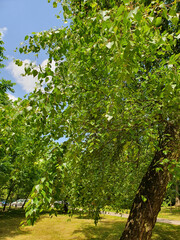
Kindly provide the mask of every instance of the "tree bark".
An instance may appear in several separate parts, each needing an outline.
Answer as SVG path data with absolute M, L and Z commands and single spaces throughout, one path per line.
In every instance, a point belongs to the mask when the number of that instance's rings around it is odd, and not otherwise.
M 5 203 L 3 209 L 4 212 L 6 210 L 6 206 L 11 193 L 13 189 L 13 184 L 11 181 L 10 186 L 7 197 L 6 198 Z
M 170 127 L 164 132 L 167 134 L 171 134 L 171 138 L 169 135 L 164 137 L 164 141 L 160 143 L 160 150 L 156 152 L 152 161 L 146 173 L 141 182 L 134 200 L 130 213 L 129 217 L 126 224 L 125 229 L 121 236 L 120 240 L 150 240 L 152 235 L 152 231 L 155 225 L 159 211 L 160 211 L 164 196 L 166 192 L 166 188 L 168 183 L 170 179 L 170 175 L 168 169 L 169 163 L 161 164 L 163 159 L 167 158 L 170 159 L 172 151 L 169 151 L 169 155 L 167 156 L 163 153 L 167 148 L 172 149 L 172 137 L 174 137 L 173 129 Z
M 179 183 L 177 180 L 176 185 L 176 195 L 175 206 L 178 207 L 180 206 L 180 202 L 179 193 Z
M 26 199 L 22 205 L 21 209 L 23 209 L 28 199 L 29 193 L 26 198 Z

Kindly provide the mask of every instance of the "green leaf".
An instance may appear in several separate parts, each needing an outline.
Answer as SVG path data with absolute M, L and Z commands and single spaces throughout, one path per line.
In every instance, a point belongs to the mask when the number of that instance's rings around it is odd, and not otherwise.
M 162 17 L 157 17 L 155 21 L 155 25 L 157 26 L 161 25 L 162 21 Z
M 92 4 L 91 2 L 91 7 L 94 8 L 98 5 L 96 4 L 98 3 L 94 2 Z
M 57 2 L 53 2 L 53 8 L 57 8 Z
M 174 15 L 171 19 L 172 23 L 176 26 L 177 25 L 179 21 L 179 17 L 175 16 Z
M 19 66 L 22 66 L 23 64 L 23 62 L 21 60 L 17 59 L 16 61 L 15 59 L 15 64 Z
M 129 4 L 131 0 L 124 0 L 122 1 L 126 4 Z
M 36 70 L 34 70 L 32 71 L 33 77 L 36 77 L 38 73 L 38 71 Z
M 19 52 L 22 53 L 23 53 L 23 48 L 19 48 Z
M 145 196 L 141 195 L 141 197 L 144 203 L 145 201 L 146 203 L 147 199 Z
M 25 41 L 29 39 L 29 37 L 30 36 L 26 35 L 24 41 L 25 39 Z
M 124 10 L 125 8 L 123 4 L 121 4 L 117 11 L 117 14 L 120 16 Z

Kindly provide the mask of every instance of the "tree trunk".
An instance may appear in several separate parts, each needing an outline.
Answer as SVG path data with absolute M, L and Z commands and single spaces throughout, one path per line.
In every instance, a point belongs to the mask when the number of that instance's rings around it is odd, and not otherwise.
M 179 192 L 179 181 L 177 181 L 176 184 L 176 195 L 175 206 L 178 207 L 180 206 Z
M 150 240 L 152 235 L 152 231 L 157 219 L 157 216 L 160 210 L 166 190 L 167 185 L 170 179 L 170 175 L 168 169 L 168 163 L 162 165 L 162 160 L 166 158 L 171 159 L 171 150 L 168 156 L 167 156 L 162 152 L 167 149 L 167 147 L 172 150 L 172 138 L 170 141 L 170 136 L 165 137 L 163 144 L 161 140 L 160 146 L 160 150 L 156 152 L 154 157 L 146 173 L 141 182 L 134 200 L 130 213 L 129 217 L 126 224 L 125 229 L 121 236 L 120 240 Z M 174 138 L 173 130 L 170 126 L 164 133 L 169 134 Z
M 65 199 L 63 209 L 65 214 L 69 213 L 68 212 L 68 203 Z
M 12 182 L 11 182 L 8 194 L 6 198 L 5 203 L 3 209 L 4 212 L 6 210 L 6 206 L 11 193 L 13 189 L 13 185 Z
M 22 205 L 21 209 L 23 209 L 28 199 L 29 194 L 28 194 L 25 200 Z
M 161 153 L 157 152 L 155 155 L 153 160 L 150 165 L 146 174 L 143 178 L 136 195 L 131 210 L 125 229 L 120 239 L 121 240 L 147 240 L 151 239 L 152 231 L 154 226 L 163 201 L 164 196 L 166 192 L 166 187 L 170 178 L 168 173 L 167 166 L 159 166 L 163 170 L 156 171 L 157 165 L 161 158 Z

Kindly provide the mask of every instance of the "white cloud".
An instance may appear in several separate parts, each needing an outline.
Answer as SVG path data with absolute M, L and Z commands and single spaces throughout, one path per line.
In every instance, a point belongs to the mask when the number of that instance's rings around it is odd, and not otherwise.
M 2 40 L 5 35 L 8 29 L 6 28 L 8 27 L 2 27 L 4 28 L 0 28 L 0 34 L 1 32 L 0 38 L 2 38 Z
M 27 76 L 23 76 L 21 75 L 25 73 L 24 68 L 32 62 L 28 59 L 25 60 L 21 62 L 23 62 L 22 66 L 18 66 L 12 61 L 10 62 L 6 68 L 7 69 L 8 69 L 15 79 L 17 84 L 20 84 L 23 89 L 26 93 L 29 93 L 33 91 L 37 86 L 38 80 L 37 76 L 35 77 L 31 76 L 33 75 Z M 48 59 L 46 59 L 40 64 L 41 69 L 44 69 L 48 62 Z M 54 72 L 55 68 L 55 62 L 53 61 L 51 65 L 51 68 Z M 38 71 L 39 71 L 39 67 L 37 66 L 33 69 L 35 69 Z M 33 62 L 33 65 L 37 65 L 36 62 Z
M 25 73 L 24 69 L 26 64 L 30 64 L 31 61 L 27 59 L 23 61 L 23 65 L 22 66 L 18 66 L 12 61 L 10 62 L 6 68 L 7 69 L 9 70 L 15 79 L 18 85 L 19 83 L 23 89 L 26 93 L 33 91 L 36 85 L 37 78 L 35 78 L 32 76 L 23 76 L 21 75 Z
M 16 101 L 17 99 L 19 99 L 14 96 L 8 93 L 8 96 L 10 100 L 15 101 Z

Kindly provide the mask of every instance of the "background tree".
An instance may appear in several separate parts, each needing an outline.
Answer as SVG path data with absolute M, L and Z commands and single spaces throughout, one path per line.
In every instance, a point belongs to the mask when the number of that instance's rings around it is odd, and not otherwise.
M 0 108 L 1 114 L 4 110 L 4 108 L 5 106 L 10 104 L 11 102 L 8 96 L 7 91 L 8 90 L 12 92 L 14 92 L 13 88 L 12 88 L 14 84 L 9 81 L 10 80 L 1 79 L 0 82 Z M 3 186 L 7 179 L 8 165 L 8 163 L 4 163 L 2 162 L 4 161 L 0 161 L 0 180 L 1 186 Z M 4 56 L 4 52 L 5 50 L 3 46 L 4 42 L 1 39 L 1 35 L 0 38 L 0 68 L 2 68 L 4 67 L 3 60 L 8 59 Z M 6 156 L 6 154 L 2 146 L 5 144 L 5 141 L 0 132 L 0 152 L 1 160 Z M 2 191 L 2 187 L 0 190 L 1 196 L 3 195 L 1 191 Z M 2 128 L 2 125 L 1 126 Z M 6 208 L 6 205 L 5 206 Z
M 0 105 L 4 105 L 8 103 L 9 101 L 8 95 L 7 94 L 7 90 L 12 91 L 10 92 L 14 92 L 14 89 L 12 88 L 14 84 L 10 80 L 0 79 Z M 6 59 L 8 59 L 4 56 L 4 52 L 5 50 L 3 46 L 4 42 L 1 39 L 1 33 L 0 36 L 0 68 L 3 68 L 4 66 L 4 64 L 2 62 Z
M 26 117 L 25 112 L 29 111 L 30 107 L 27 100 L 20 100 L 14 103 L 10 101 L 7 92 L 8 90 L 14 93 L 13 86 L 15 84 L 8 80 L 1 79 L 0 82 L 0 191 L 1 199 L 6 199 L 6 203 L 9 201 L 10 200 L 20 198 L 27 198 L 36 182 L 41 178 L 42 168 L 37 169 L 38 162 L 42 160 L 45 154 L 47 155 L 48 147 L 45 142 L 47 142 L 45 138 L 40 142 L 41 146 L 38 147 L 38 140 L 41 135 L 37 130 L 28 124 Z M 0 41 L 0 68 L 4 67 L 3 60 L 7 58 L 4 55 L 3 41 Z M 7 208 L 5 203 L 4 210 Z
M 24 100 L 19 102 L 18 101 L 13 104 L 7 105 L 0 109 L 0 119 L 1 127 L 0 131 L 1 151 L 2 152 L 0 160 L 1 184 L 0 189 L 1 193 L 1 197 L 5 198 L 7 202 L 13 199 L 23 198 L 27 199 L 32 189 L 40 180 L 44 175 L 45 170 L 47 176 L 47 169 L 50 168 L 50 163 L 55 158 L 51 159 L 51 151 L 54 151 L 55 146 L 58 146 L 59 144 L 49 140 L 49 137 L 47 136 L 42 139 L 38 129 L 34 128 L 28 123 L 25 112 L 29 111 L 30 107 L 27 100 Z M 44 170 L 44 164 L 46 167 Z M 6 206 L 4 206 L 5 211 Z

